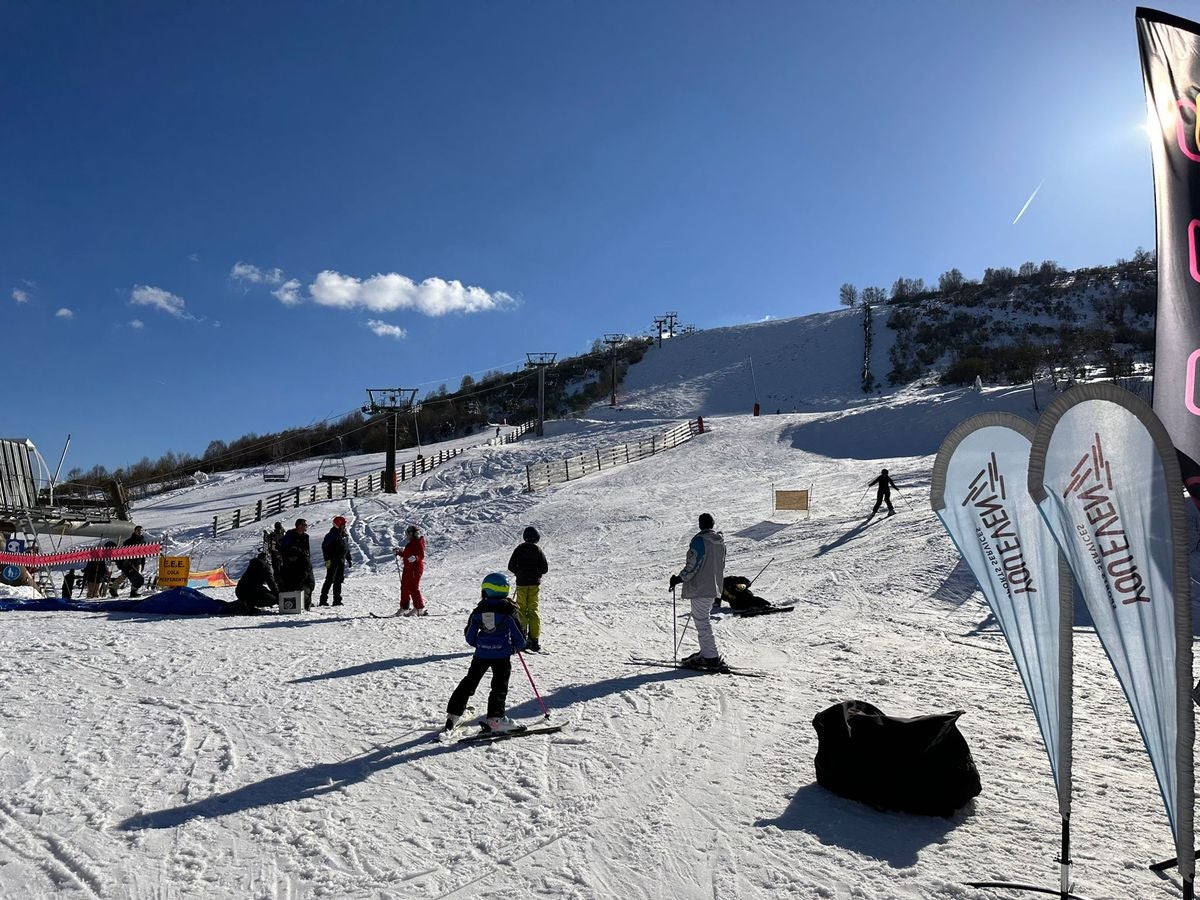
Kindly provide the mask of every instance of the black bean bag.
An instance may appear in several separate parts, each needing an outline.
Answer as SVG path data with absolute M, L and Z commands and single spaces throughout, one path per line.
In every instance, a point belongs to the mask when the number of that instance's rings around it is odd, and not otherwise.
M 882 809 L 925 815 L 949 816 L 981 792 L 981 782 L 967 743 L 955 724 L 962 711 L 903 719 L 885 715 L 881 710 L 863 701 L 852 700 L 831 706 L 814 717 L 813 725 L 819 737 L 815 765 L 818 784 L 839 795 Z

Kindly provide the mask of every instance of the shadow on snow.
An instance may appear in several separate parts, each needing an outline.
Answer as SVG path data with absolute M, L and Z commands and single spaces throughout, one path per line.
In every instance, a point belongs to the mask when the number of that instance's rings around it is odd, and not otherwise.
M 788 806 L 778 818 L 756 820 L 755 827 L 775 826 L 783 830 L 807 832 L 824 844 L 843 848 L 880 860 L 897 869 L 908 868 L 918 863 L 919 851 L 926 846 L 942 843 L 950 831 L 964 823 L 973 811 L 974 805 L 970 803 L 951 818 L 931 817 L 876 810 L 861 803 L 840 797 L 814 783 L 800 788 L 793 796 Z

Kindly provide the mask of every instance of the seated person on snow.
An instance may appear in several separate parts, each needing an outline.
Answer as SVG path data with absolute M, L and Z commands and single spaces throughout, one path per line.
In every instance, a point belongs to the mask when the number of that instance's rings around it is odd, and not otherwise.
M 771 606 L 770 602 L 753 594 L 750 589 L 751 582 L 743 576 L 727 576 L 723 578 L 721 599 L 728 603 L 731 609 L 735 611 L 758 608 L 766 608 Z
M 273 575 L 269 554 L 262 550 L 249 564 L 245 572 L 237 583 L 235 594 L 239 603 L 249 610 L 277 605 L 279 601 L 279 591 Z

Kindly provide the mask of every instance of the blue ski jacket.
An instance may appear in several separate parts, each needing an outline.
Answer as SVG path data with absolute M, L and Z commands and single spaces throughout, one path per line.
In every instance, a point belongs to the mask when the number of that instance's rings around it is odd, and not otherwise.
M 475 657 L 487 659 L 504 659 L 525 648 L 526 640 L 517 620 L 517 609 L 509 600 L 502 598 L 487 598 L 482 600 L 471 614 L 464 632 L 466 642 L 475 648 Z

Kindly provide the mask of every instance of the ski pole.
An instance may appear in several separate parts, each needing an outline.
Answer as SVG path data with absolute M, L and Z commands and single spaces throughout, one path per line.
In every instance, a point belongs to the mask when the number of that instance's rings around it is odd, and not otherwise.
M 679 637 L 675 650 L 675 656 L 677 661 L 678 650 L 685 636 L 691 621 L 692 617 L 690 612 L 686 615 L 685 626 Z
M 672 598 L 672 612 L 673 634 L 673 661 L 677 667 L 678 634 L 676 596 L 676 590 L 673 584 L 671 588 Z
M 546 719 L 550 718 L 550 714 L 546 707 L 545 703 L 542 699 L 522 654 L 518 650 L 517 655 L 521 662 L 527 676 L 530 682 L 531 686 Z
M 906 504 L 911 511 L 913 508 L 910 501 L 908 501 L 907 497 L 900 491 L 898 487 L 894 490 L 904 499 Z
M 403 573 L 398 555 L 394 553 L 393 556 L 400 580 L 399 590 L 401 594 L 400 602 L 403 602 Z
M 771 557 L 768 561 L 754 578 L 751 579 L 747 587 L 751 586 L 773 561 L 775 557 Z
M 860 496 L 860 500 L 857 502 L 861 503 L 863 498 L 865 498 L 866 495 L 870 488 L 870 485 L 868 485 Z

